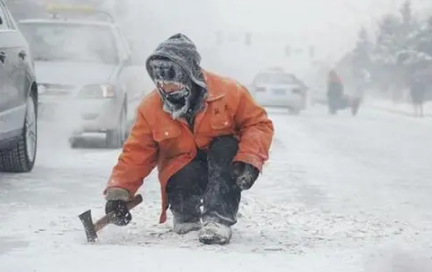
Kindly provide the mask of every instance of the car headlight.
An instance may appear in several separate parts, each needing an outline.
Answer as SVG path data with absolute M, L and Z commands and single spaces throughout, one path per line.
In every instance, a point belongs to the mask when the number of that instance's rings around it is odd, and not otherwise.
M 115 89 L 112 85 L 104 84 L 96 84 L 94 85 L 87 85 L 82 88 L 79 93 L 79 97 L 104 98 L 112 98 L 116 96 Z

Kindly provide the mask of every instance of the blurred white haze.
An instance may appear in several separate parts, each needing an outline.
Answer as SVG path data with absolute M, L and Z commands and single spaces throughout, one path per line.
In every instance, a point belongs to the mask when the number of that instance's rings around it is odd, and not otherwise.
M 88 208 L 95 209 L 94 218 L 104 212 L 101 193 L 120 150 L 71 149 L 67 141 L 75 122 L 82 122 L 76 108 L 61 107 L 57 116 L 62 121 L 53 125 L 41 118 L 37 165 L 32 173 L 0 176 L 0 272 L 44 271 L 92 271 L 176 271 L 237 271 L 262 271 L 377 272 L 432 272 L 432 259 L 426 249 L 432 249 L 432 202 L 431 194 L 432 128 L 430 118 L 418 119 L 395 113 L 392 103 L 390 110 L 373 107 L 380 101 L 374 97 L 355 119 L 347 110 L 336 116 L 329 116 L 324 105 L 309 106 L 300 116 L 288 116 L 282 112 L 269 112 L 276 127 L 270 161 L 256 189 L 247 192 L 232 246 L 225 248 L 197 249 L 195 237 L 178 238 L 165 227 L 153 223 L 159 215 L 159 186 L 156 175 L 150 176 L 145 183 L 144 203 L 134 216 L 134 221 L 130 229 L 111 228 L 104 233 L 99 248 L 83 245 L 84 233 L 76 215 Z M 42 2 L 97 3 L 113 12 L 123 33 L 134 44 L 133 51 L 141 56 L 139 65 L 130 65 L 146 82 L 133 85 L 149 91 L 154 87 L 143 65 L 145 59 L 160 43 L 175 33 L 184 33 L 194 41 L 201 55 L 203 68 L 237 80 L 248 87 L 258 72 L 271 67 L 279 67 L 303 80 L 310 87 L 324 94 L 327 74 L 356 43 L 359 31 L 364 26 L 372 37 L 384 14 L 398 12 L 404 0 L 34 0 Z M 85 58 L 115 55 L 102 37 L 76 30 L 76 37 L 70 32 L 53 35 L 47 39 L 59 56 L 66 55 L 70 59 L 49 61 L 37 59 L 37 73 L 60 84 L 85 85 L 96 79 L 103 82 L 113 69 L 113 63 L 90 63 L 85 66 L 78 56 Z M 416 17 L 432 16 L 432 0 L 410 0 Z M 382 77 L 392 83 L 398 74 L 378 74 L 377 78 Z M 393 96 L 381 89 L 379 80 L 373 92 Z M 28 31 L 35 36 L 43 36 L 46 32 Z M 42 53 L 54 55 L 55 51 L 42 49 Z M 251 39 L 250 46 L 245 41 L 248 33 Z M 84 109 L 92 108 L 90 104 L 82 104 Z M 230 270 L 218 269 L 231 264 Z M 43 39 L 35 40 L 45 47 Z
M 348 50 L 352 49 L 359 29 L 363 26 L 370 28 L 374 26 L 381 15 L 390 11 L 396 11 L 404 1 L 400 0 L 256 0 L 188 0 L 184 1 L 170 0 L 147 1 L 133 0 L 123 0 L 126 6 L 129 29 L 134 36 L 141 36 L 148 44 L 150 50 L 169 35 L 179 32 L 187 34 L 197 45 L 202 55 L 203 66 L 235 78 L 247 84 L 255 73 L 264 67 L 280 66 L 296 73 L 301 77 L 307 77 L 312 59 L 308 57 L 309 47 L 315 47 L 315 60 L 331 65 Z M 302 53 L 289 58 L 284 55 L 284 49 L 288 44 L 293 50 L 300 49 Z M 220 47 L 216 45 L 216 32 L 223 32 L 224 37 L 231 37 L 230 41 L 224 41 Z M 423 6 L 430 6 L 426 0 L 411 1 L 417 11 Z M 249 48 L 243 42 L 245 33 L 251 33 L 252 44 Z
M 204 67 L 234 78 L 245 84 L 249 83 L 257 72 L 266 67 L 281 66 L 313 84 L 313 62 L 317 61 L 331 67 L 348 51 L 353 48 L 360 28 L 374 29 L 384 13 L 397 12 L 404 1 L 400 0 L 187 0 L 183 1 L 173 0 L 143 1 L 126 0 L 135 14 L 129 14 L 128 19 L 132 28 L 131 33 L 140 36 L 148 42 L 150 52 L 158 43 L 172 34 L 182 32 L 189 36 L 196 44 L 202 56 L 202 63 Z M 427 271 L 432 266 L 429 259 L 419 251 L 401 252 L 402 245 L 390 245 L 380 249 L 365 261 L 367 269 L 374 272 L 392 272 Z M 412 0 L 414 12 L 428 14 L 431 10 L 431 3 L 427 0 Z M 283 54 L 286 45 L 303 50 L 303 54 L 287 57 Z M 224 41 L 221 46 L 216 45 L 216 32 L 222 32 L 233 41 Z M 243 43 L 245 33 L 251 33 L 252 44 L 249 48 Z M 315 47 L 314 59 L 308 55 L 309 46 Z

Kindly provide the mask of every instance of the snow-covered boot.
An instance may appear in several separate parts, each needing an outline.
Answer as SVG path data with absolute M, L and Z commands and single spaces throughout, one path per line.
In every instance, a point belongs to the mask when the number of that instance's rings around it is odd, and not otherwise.
M 202 225 L 199 219 L 196 221 L 186 221 L 182 220 L 181 221 L 182 217 L 178 215 L 174 215 L 173 224 L 173 231 L 177 233 L 178 234 L 185 234 L 192 231 L 196 231 L 201 229 Z
M 216 244 L 223 245 L 229 243 L 232 236 L 232 231 L 230 226 L 223 224 L 211 221 L 207 222 L 205 222 L 203 227 L 201 229 L 199 235 L 199 241 L 204 244 Z

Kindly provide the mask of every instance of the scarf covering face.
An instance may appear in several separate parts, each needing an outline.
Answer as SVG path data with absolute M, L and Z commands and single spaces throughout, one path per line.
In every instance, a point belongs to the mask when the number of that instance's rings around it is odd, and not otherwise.
M 147 72 L 158 88 L 157 89 L 164 105 L 163 109 L 167 112 L 171 114 L 174 119 L 178 119 L 184 117 L 187 113 L 196 114 L 202 108 L 207 95 L 207 89 L 201 69 L 199 65 L 201 58 L 194 44 L 189 38 L 182 34 L 176 34 L 160 44 L 152 54 L 148 58 L 146 64 Z M 181 89 L 171 93 L 167 93 L 158 86 L 164 83 L 169 83 L 178 85 Z M 197 94 L 193 94 L 193 91 L 198 92 Z

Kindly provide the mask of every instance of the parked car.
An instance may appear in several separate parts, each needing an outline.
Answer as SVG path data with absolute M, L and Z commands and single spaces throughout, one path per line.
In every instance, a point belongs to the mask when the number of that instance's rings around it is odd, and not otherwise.
M 270 69 L 256 75 L 250 88 L 250 91 L 257 102 L 263 106 L 270 107 L 278 107 L 287 108 L 291 114 L 298 114 L 306 107 L 307 101 L 307 88 L 303 82 L 297 78 L 294 74 L 288 73 L 278 69 Z
M 35 77 L 33 62 L 27 42 L 19 30 L 15 21 L 5 4 L 3 0 L 0 0 L 0 171 L 7 172 L 28 172 L 32 170 L 35 164 L 37 149 L 37 110 L 38 98 L 37 83 Z
M 80 138 L 85 137 L 89 133 L 102 133 L 106 135 L 106 145 L 111 148 L 119 148 L 123 145 L 135 117 L 135 110 L 145 93 L 145 89 L 140 83 L 145 74 L 145 64 L 135 65 L 128 42 L 111 15 L 86 6 L 51 6 L 47 11 L 54 16 L 47 19 L 27 19 L 19 22 L 19 27 L 28 41 L 35 60 L 35 67 L 38 80 L 41 118 L 46 115 L 57 118 L 62 122 L 67 122 L 69 127 L 73 128 L 70 134 L 69 140 L 71 147 L 75 148 Z

